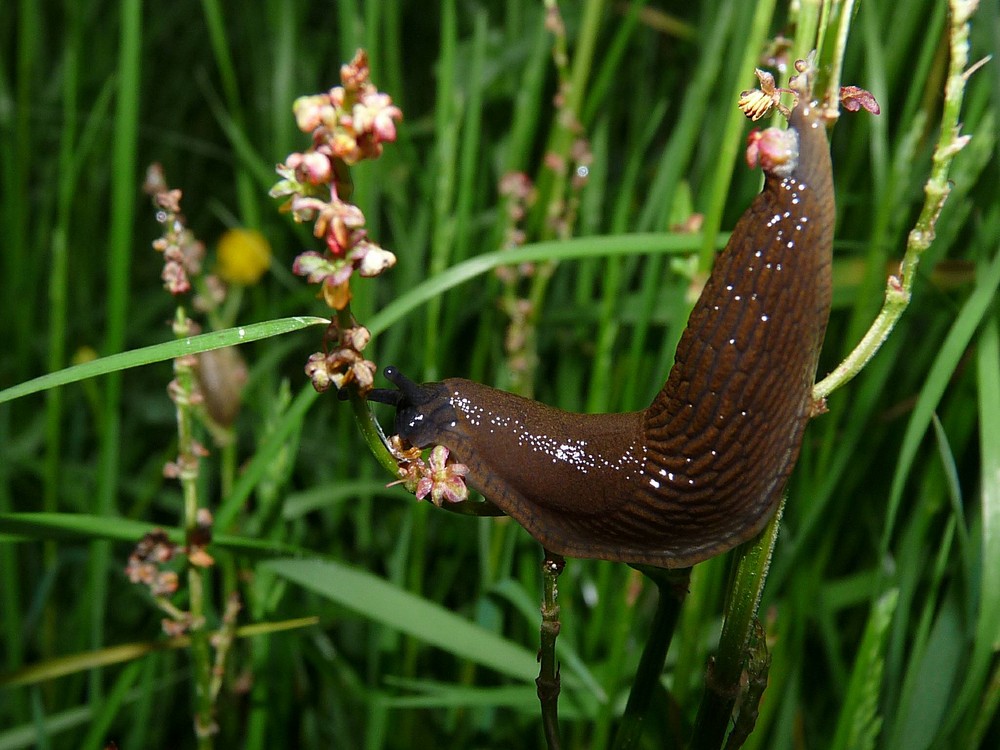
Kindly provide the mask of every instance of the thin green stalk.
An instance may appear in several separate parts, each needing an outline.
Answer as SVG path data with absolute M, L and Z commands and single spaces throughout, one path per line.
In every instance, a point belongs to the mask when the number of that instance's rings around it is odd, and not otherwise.
M 33 277 L 27 264 L 32 256 L 29 245 L 29 228 L 33 217 L 30 203 L 32 170 L 32 137 L 34 130 L 31 120 L 39 99 L 37 68 L 46 55 L 39 42 L 44 38 L 42 12 L 38 3 L 20 2 L 17 14 L 15 90 L 16 102 L 13 119 L 12 148 L 4 149 L 6 166 L 3 170 L 5 180 L 4 211 L 4 243 L 7 249 L 2 254 L 7 278 L 24 280 Z M 13 323 L 14 336 L 10 343 L 18 370 L 24 373 L 30 360 L 29 352 L 34 338 L 32 330 L 36 324 L 31 306 L 25 305 L 17 294 L 6 295 L 7 319 Z
M 455 227 L 452 218 L 457 167 L 458 131 L 459 119 L 456 115 L 455 88 L 455 54 L 457 43 L 457 19 L 453 0 L 442 2 L 441 41 L 441 52 L 438 62 L 435 113 L 435 140 L 437 145 L 435 161 L 434 213 L 429 268 L 431 275 L 442 272 L 449 266 Z M 442 319 L 442 299 L 430 300 L 427 310 L 423 370 L 426 377 L 436 379 L 440 360 L 440 346 Z
M 703 227 L 706 229 L 699 255 L 699 269 L 706 270 L 711 268 L 715 255 L 715 248 L 709 240 L 718 230 L 721 225 L 725 199 L 732 181 L 732 167 L 742 146 L 740 134 L 745 126 L 745 118 L 737 106 L 730 106 L 726 111 L 721 130 L 720 148 L 716 163 L 721 166 L 717 170 L 708 195 Z M 726 101 L 736 102 L 739 98 L 740 91 L 747 88 L 747 77 L 754 68 L 774 17 L 775 0 L 762 0 L 756 4 L 749 30 L 738 28 L 734 30 L 735 39 L 731 39 L 731 44 L 743 44 L 741 62 L 735 70 L 747 71 L 734 80 Z
M 839 102 L 840 84 L 842 77 L 843 63 L 846 53 L 847 42 L 852 23 L 856 13 L 855 0 L 843 0 L 841 8 L 837 34 L 832 54 L 832 63 L 829 82 L 825 100 L 828 106 L 835 106 Z
M 605 0 L 588 0 L 584 9 L 571 63 L 569 57 L 566 30 L 556 0 L 545 0 L 546 28 L 552 35 L 552 56 L 557 75 L 559 92 L 554 121 L 546 146 L 546 162 L 539 172 L 536 188 L 539 198 L 529 220 L 529 227 L 535 236 L 545 239 L 569 239 L 574 229 L 576 196 L 571 194 L 569 171 L 572 164 L 571 151 L 574 140 L 581 136 L 579 119 L 587 81 L 592 66 Z M 537 326 L 555 267 L 554 260 L 536 266 L 527 291 L 528 312 L 521 326 L 524 340 L 520 353 L 526 364 L 515 370 L 516 378 L 511 390 L 528 398 L 533 394 L 537 356 Z M 553 166 L 550 159 L 562 166 Z
M 682 605 L 687 593 L 691 569 L 670 570 L 644 567 L 639 569 L 656 584 L 658 591 L 657 607 L 635 676 L 623 717 L 615 738 L 614 750 L 630 750 L 637 747 L 652 703 L 652 698 L 660 679 L 669 647 L 676 628 Z
M 705 692 L 698 711 L 691 746 L 692 750 L 715 750 L 721 746 L 727 730 L 740 686 L 740 678 L 747 660 L 747 650 L 780 524 L 782 508 L 779 509 L 759 536 L 739 548 L 736 554 L 733 581 L 727 603 L 724 622 L 717 655 L 706 676 Z
M 995 661 L 995 645 L 1000 639 L 1000 576 L 996 562 L 1000 557 L 1000 468 L 1000 430 L 992 416 L 1000 411 L 1000 332 L 995 318 L 986 324 L 979 337 L 976 353 L 977 359 L 980 462 L 981 511 L 980 546 L 978 557 L 980 597 L 971 663 L 963 688 L 954 703 L 960 706 L 979 705 L 977 709 L 966 709 L 965 746 L 974 747 L 979 746 L 1000 706 L 1000 664 Z M 959 713 L 950 717 L 948 729 L 958 722 Z M 993 662 L 992 675 L 988 676 Z
M 605 10 L 606 0 L 587 0 L 583 10 L 580 27 L 577 31 L 572 59 L 570 63 L 565 28 L 560 17 L 557 0 L 544 0 L 547 14 L 559 21 L 548 27 L 552 34 L 552 52 L 563 100 L 557 109 L 557 114 L 546 147 L 546 153 L 568 162 L 571 144 L 575 138 L 587 84 L 593 64 L 602 16 Z M 533 222 L 536 235 L 543 239 L 551 239 L 557 236 L 550 221 L 554 214 L 561 214 L 559 207 L 566 199 L 567 171 L 545 168 L 540 171 L 537 188 L 539 199 Z
M 60 136 L 60 163 L 64 166 L 59 175 L 56 225 L 53 232 L 48 290 L 48 347 L 47 366 L 49 373 L 61 369 L 65 364 L 65 351 L 67 334 L 68 284 L 68 257 L 67 238 L 71 232 L 70 219 L 78 170 L 74 168 L 74 150 L 77 145 L 77 100 L 79 48 L 81 27 L 76 3 L 68 3 L 66 7 L 68 32 L 64 55 L 64 67 L 62 107 L 65 120 Z M 56 512 L 62 475 L 60 470 L 63 433 L 63 394 L 59 388 L 45 393 L 46 441 L 43 498 L 42 507 L 45 512 Z M 48 603 L 42 630 L 42 654 L 52 655 L 56 653 L 55 636 L 57 613 L 54 603 Z M 55 542 L 47 541 L 42 549 L 45 569 L 55 569 L 57 562 L 57 548 Z
M 641 593 L 642 574 L 634 569 L 602 565 L 597 590 L 606 593 L 608 606 L 595 608 L 591 621 L 587 623 L 587 643 L 583 646 L 585 652 L 598 653 L 606 648 L 609 670 L 605 679 L 608 685 L 619 685 L 635 679 L 630 670 L 627 655 L 632 642 L 632 635 L 637 607 L 636 603 Z M 595 748 L 610 747 L 611 737 L 617 723 L 617 707 L 613 700 L 606 700 L 600 707 L 589 735 Z
M 725 589 L 727 569 L 725 558 L 716 558 L 695 566 L 691 576 L 690 592 L 686 599 L 679 624 L 677 657 L 673 669 L 673 683 L 672 694 L 678 705 L 687 706 L 694 705 L 703 683 L 705 665 L 710 648 L 704 637 L 706 627 L 714 620 Z
M 906 249 L 899 275 L 890 276 L 886 286 L 883 306 L 870 328 L 846 359 L 814 387 L 813 398 L 820 403 L 834 391 L 852 380 L 879 350 L 908 306 L 911 299 L 914 280 L 921 256 L 928 249 L 935 238 L 935 224 L 952 188 L 947 177 L 954 158 L 968 142 L 971 137 L 959 135 L 961 108 L 968 77 L 966 70 L 969 54 L 969 21 L 978 4 L 977 0 L 951 0 L 951 10 L 949 38 L 950 60 L 938 141 L 932 159 L 932 171 L 925 185 L 925 200 L 917 221 L 908 236 Z
M 10 544 L 0 544 L 0 620 L 5 644 L 3 666 L 5 672 L 13 672 L 23 666 L 26 645 L 23 630 L 24 609 L 22 605 L 23 589 L 30 585 L 23 582 L 23 569 L 19 552 L 20 545 Z M 11 486 L 12 462 L 0 461 L 0 513 L 11 513 L 14 508 Z M 5 695 L 5 706 L 0 711 L 0 719 L 24 716 L 27 712 L 27 696 L 20 692 Z M 0 406 L 0 445 L 9 445 L 11 438 L 11 408 Z
M 220 630 L 216 633 L 214 642 L 215 656 L 211 671 L 210 694 L 210 702 L 213 706 L 217 700 L 223 684 L 227 656 L 235 639 L 237 630 L 236 626 L 237 616 L 241 608 L 240 596 L 234 592 L 228 596 Z
M 556 642 L 561 628 L 558 598 L 558 579 L 564 568 L 565 562 L 562 556 L 546 550 L 542 566 L 543 580 L 543 598 L 541 613 L 539 660 L 539 675 L 536 681 L 537 693 L 541 707 L 543 729 L 548 750 L 558 750 L 561 746 L 558 717 L 558 700 L 560 692 L 559 664 L 556 655 Z
M 182 357 L 175 360 L 175 382 L 171 392 L 176 404 L 176 415 L 178 435 L 178 466 L 183 498 L 185 541 L 189 556 L 192 550 L 203 545 L 199 519 L 198 482 L 200 461 L 195 433 L 195 418 L 191 396 L 197 389 L 193 357 Z M 212 687 L 212 658 L 206 619 L 206 569 L 189 559 L 187 570 L 190 622 L 191 654 L 193 665 L 195 693 L 195 730 L 199 748 L 209 750 L 213 747 L 213 736 L 217 730 L 214 718 Z M 175 334 L 179 339 L 188 336 L 189 323 L 184 307 L 178 305 L 174 326 Z
M 483 74 L 487 53 L 488 16 L 484 9 L 475 14 L 471 65 L 465 78 L 464 116 L 462 124 L 462 134 L 459 148 L 457 193 L 454 213 L 455 221 L 454 242 L 458 257 L 465 258 L 471 250 L 469 241 L 476 182 L 480 175 L 482 159 L 481 155 Z
M 246 126 L 235 69 L 226 36 L 227 26 L 218 0 L 202 0 L 203 12 L 209 32 L 212 48 L 223 86 L 223 90 L 233 124 L 240 131 L 246 134 Z M 240 215 L 246 226 L 257 227 L 260 223 L 258 206 L 259 192 L 252 176 L 241 162 L 236 162 L 235 167 L 236 192 L 240 207 Z
M 754 730 L 758 719 L 762 695 L 768 685 L 771 659 L 767 649 L 766 634 L 763 626 L 755 616 L 752 622 L 752 626 L 748 643 L 748 654 L 746 665 L 747 684 L 743 693 L 742 704 L 732 731 L 727 739 L 725 750 L 737 750 L 741 748 Z
M 137 179 L 136 161 L 140 80 L 140 56 L 142 33 L 142 5 L 140 0 L 126 0 L 121 5 L 121 28 L 119 40 L 118 74 L 119 78 L 112 150 L 112 187 L 107 286 L 105 352 L 120 352 L 125 348 L 129 295 L 129 274 L 133 244 L 132 231 L 134 219 Z M 96 508 L 101 515 L 114 516 L 120 475 L 122 378 L 120 373 L 112 373 L 107 379 L 103 408 Z M 94 542 L 89 561 L 90 613 L 90 640 L 92 648 L 99 648 L 104 642 L 110 546 L 105 542 Z M 91 697 L 99 698 L 103 692 L 100 673 L 93 671 L 90 680 Z

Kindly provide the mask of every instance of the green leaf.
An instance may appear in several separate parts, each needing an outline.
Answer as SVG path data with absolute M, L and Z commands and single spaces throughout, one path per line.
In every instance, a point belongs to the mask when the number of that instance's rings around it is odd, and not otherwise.
M 926 378 L 904 436 L 899 458 L 893 478 L 888 513 L 881 544 L 881 556 L 885 557 L 891 540 L 906 481 L 916 456 L 918 448 L 931 422 L 931 418 L 971 340 L 993 300 L 1000 282 L 1000 252 L 989 266 L 984 266 L 977 275 L 977 285 L 954 322 Z
M 881 596 L 872 609 L 859 650 L 841 712 L 831 750 L 869 750 L 873 748 L 881 727 L 882 719 L 878 714 L 878 705 L 885 657 L 886 637 L 898 600 L 898 589 L 891 589 Z
M 0 403 L 52 388 L 109 373 L 229 346 L 233 346 L 284 334 L 317 325 L 328 325 L 329 321 L 323 318 L 308 316 L 295 316 L 217 331 L 115 354 L 44 375 L 0 391 Z
M 368 572 L 335 561 L 314 559 L 310 560 L 281 559 L 267 561 L 260 567 L 298 584 L 371 620 L 393 628 L 453 654 L 491 668 L 501 673 L 522 681 L 532 681 L 537 677 L 538 669 L 535 654 L 522 646 L 469 622 L 441 606 L 420 597 Z
M 0 541 L 6 542 L 15 541 L 61 539 L 106 540 L 135 543 L 144 535 L 156 528 L 163 528 L 172 542 L 183 543 L 184 533 L 181 528 L 162 527 L 152 523 L 117 517 L 109 517 L 87 514 L 26 512 L 22 513 L 0 513 Z M 270 555 L 306 554 L 304 550 L 276 541 L 255 539 L 228 534 L 214 534 L 212 541 L 213 545 L 249 554 Z
M 907 705 L 901 706 L 899 712 L 898 730 L 888 747 L 903 750 L 923 750 L 930 747 L 941 729 L 942 721 L 952 706 L 951 697 L 959 667 L 964 656 L 966 637 L 963 628 L 960 599 L 953 589 L 937 616 L 926 648 L 916 665 L 915 689 L 910 693 Z

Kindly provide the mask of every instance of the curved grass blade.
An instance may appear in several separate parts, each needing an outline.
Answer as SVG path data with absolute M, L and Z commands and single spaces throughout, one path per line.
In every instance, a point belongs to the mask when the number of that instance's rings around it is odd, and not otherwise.
M 0 403 L 52 388 L 109 373 L 175 358 L 187 354 L 195 354 L 214 349 L 237 345 L 285 334 L 311 326 L 330 324 L 327 319 L 309 316 L 296 316 L 226 329 L 119 353 L 44 375 L 0 391 Z
M 0 542 L 45 540 L 52 539 L 91 541 L 97 539 L 134 543 L 147 533 L 157 528 L 162 529 L 172 541 L 178 544 L 184 544 L 184 529 L 158 526 L 152 523 L 117 517 L 109 517 L 91 514 L 66 513 L 24 512 L 17 513 L 5 512 L 0 514 Z M 212 538 L 213 545 L 251 556 L 304 555 L 312 552 L 281 542 L 220 533 L 215 533 Z
M 40 683 L 77 673 L 134 660 L 155 651 L 186 648 L 190 645 L 190 636 L 183 635 L 161 640 L 129 643 L 53 658 L 28 666 L 8 675 L 0 676 L 0 687 L 10 687 Z M 281 621 L 257 623 L 236 628 L 235 637 L 243 638 L 318 625 L 319 617 L 310 616 Z
M 370 619 L 405 633 L 464 659 L 489 667 L 505 675 L 530 684 L 535 678 L 538 670 L 535 653 L 522 646 L 468 621 L 439 605 L 398 587 L 372 573 L 330 560 L 308 559 L 279 559 L 264 562 L 259 568 L 276 574 Z M 581 684 L 571 675 L 564 675 L 564 683 Z

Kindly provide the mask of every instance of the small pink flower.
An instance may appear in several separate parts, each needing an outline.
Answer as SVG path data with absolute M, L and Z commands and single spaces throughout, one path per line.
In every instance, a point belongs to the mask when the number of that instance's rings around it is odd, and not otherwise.
M 378 276 L 386 270 L 394 266 L 396 262 L 396 255 L 366 240 L 362 241 L 356 244 L 350 256 L 354 261 L 360 275 L 367 278 Z
M 353 382 L 357 384 L 359 390 L 364 394 L 372 388 L 377 369 L 375 363 L 365 359 L 360 352 L 370 340 L 371 336 L 368 330 L 359 325 L 339 332 L 340 348 L 328 353 L 318 352 L 311 355 L 305 367 L 305 372 L 318 392 L 324 392 L 332 385 L 339 390 Z
M 299 222 L 304 222 L 311 221 L 318 218 L 324 222 L 323 228 L 332 213 L 332 209 L 328 202 L 316 197 L 307 195 L 294 195 L 291 201 L 290 208 L 294 219 Z
M 328 96 L 320 95 L 304 96 L 297 98 L 293 104 L 293 112 L 299 129 L 305 133 L 310 133 L 322 124 L 327 113 L 325 109 L 330 108 L 330 101 Z
M 357 139 L 353 134 L 341 131 L 335 134 L 330 143 L 331 150 L 334 155 L 350 165 L 354 164 L 362 159 L 363 155 L 358 143 Z
M 416 496 L 418 500 L 423 499 L 430 495 L 431 501 L 436 505 L 440 507 L 444 501 L 455 503 L 465 501 L 468 497 L 468 490 L 464 478 L 468 473 L 468 467 L 459 463 L 448 463 L 449 451 L 445 446 L 438 445 L 433 448 L 428 461 L 429 465 L 429 473 L 421 478 L 417 485 Z
M 371 333 L 366 327 L 358 325 L 342 331 L 342 340 L 346 346 L 360 352 L 367 346 L 371 339 Z
M 179 579 L 178 574 L 174 571 L 161 571 L 148 583 L 153 596 L 169 596 L 173 594 L 177 591 L 179 584 Z
M 311 380 L 314 388 L 318 393 L 322 393 L 329 389 L 332 382 L 332 375 L 326 361 L 326 355 L 322 352 L 316 352 L 310 356 L 305 367 L 305 373 Z
M 353 59 L 340 68 L 341 84 L 319 94 L 297 98 L 293 107 L 298 127 L 311 135 L 312 143 L 306 151 L 293 153 L 276 170 L 281 179 L 271 188 L 270 196 L 288 199 L 279 210 L 291 212 L 296 222 L 313 222 L 313 235 L 325 242 L 327 254 L 304 253 L 295 260 L 294 272 L 322 285 L 321 298 L 333 309 L 343 310 L 351 299 L 349 280 L 355 271 L 366 277 L 378 275 L 395 264 L 396 256 L 367 240 L 364 215 L 358 207 L 347 202 L 352 189 L 347 168 L 363 160 L 376 157 L 382 152 L 382 143 L 397 140 L 396 124 L 403 114 L 387 94 L 381 93 L 371 82 L 367 54 L 359 49 Z M 360 357 L 357 363 L 338 365 L 337 377 L 331 372 L 327 383 L 314 362 L 309 366 L 319 387 L 338 386 L 352 379 L 367 388 L 373 369 Z
M 182 197 L 182 191 L 179 189 L 172 189 L 164 192 L 155 193 L 154 201 L 157 206 L 171 213 L 176 214 L 180 213 L 180 201 Z
M 354 130 L 358 133 L 373 133 L 376 142 L 386 141 L 391 142 L 396 140 L 396 131 L 395 120 L 402 119 L 402 113 L 400 109 L 393 105 L 389 95 L 377 91 L 373 91 L 362 95 L 360 103 L 355 105 L 352 112 Z
M 371 390 L 374 384 L 374 379 L 377 371 L 377 367 L 374 362 L 365 359 L 361 359 L 351 365 L 350 374 L 352 379 L 357 385 L 360 392 L 364 394 Z
M 191 287 L 186 271 L 181 263 L 176 261 L 168 261 L 164 266 L 161 276 L 165 288 L 174 296 L 186 293 Z
M 354 269 L 351 263 L 343 259 L 330 259 L 313 251 L 306 251 L 298 256 L 293 265 L 293 272 L 302 276 L 306 276 L 310 283 L 322 283 L 328 286 L 337 286 L 346 282 L 352 274 Z
M 370 72 L 368 63 L 367 52 L 362 49 L 358 49 L 350 63 L 345 64 L 341 66 L 340 73 L 341 80 L 344 88 L 349 91 L 357 91 L 370 82 L 369 79 Z
M 759 69 L 754 69 L 761 88 L 742 91 L 737 105 L 745 115 L 755 122 L 765 116 L 771 109 L 776 108 L 787 116 L 789 111 L 780 103 L 780 97 L 782 93 L 795 93 L 789 89 L 777 87 L 773 75 L 766 71 Z
M 312 151 L 303 155 L 296 170 L 296 176 L 301 180 L 310 184 L 319 185 L 329 182 L 332 172 L 332 166 L 328 157 L 324 154 L 316 151 Z
M 869 91 L 856 86 L 843 86 L 840 91 L 841 102 L 848 111 L 855 112 L 863 107 L 868 112 L 876 115 L 880 114 L 880 107 L 877 101 Z

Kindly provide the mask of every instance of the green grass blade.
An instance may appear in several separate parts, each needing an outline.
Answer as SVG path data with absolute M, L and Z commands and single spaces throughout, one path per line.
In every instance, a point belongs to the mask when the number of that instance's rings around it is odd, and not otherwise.
M 163 527 L 147 522 L 121 518 L 112 518 L 89 514 L 25 512 L 21 513 L 0 513 L 0 541 L 6 543 L 39 539 L 73 540 L 84 541 L 99 539 L 113 541 L 135 543 L 144 535 L 156 529 L 162 529 L 174 543 L 184 544 L 184 531 L 179 527 Z M 251 555 L 306 555 L 312 552 L 283 542 L 221 533 L 213 535 L 212 544 L 235 551 Z
M 664 234 L 650 233 L 616 236 L 588 237 L 562 241 L 540 242 L 518 248 L 482 254 L 457 264 L 399 295 L 369 320 L 367 326 L 374 336 L 383 332 L 422 304 L 463 283 L 503 265 L 510 265 L 547 260 L 562 260 L 664 253 L 671 254 L 692 252 L 702 245 L 702 234 Z M 717 247 L 723 247 L 729 234 L 719 234 L 715 241 Z
M 300 560 L 284 559 L 267 561 L 261 567 L 343 606 L 373 621 L 405 633 L 457 656 L 488 667 L 515 679 L 530 682 L 537 678 L 538 670 L 535 653 L 521 646 L 469 622 L 442 606 L 400 588 L 369 572 L 329 560 Z
M 37 663 L 11 674 L 0 676 L 0 687 L 8 688 L 18 686 L 44 683 L 80 672 L 133 661 L 154 652 L 172 649 L 187 649 L 191 641 L 189 636 L 183 635 L 165 639 L 121 644 L 97 650 L 57 657 Z M 257 623 L 236 628 L 235 634 L 236 638 L 246 638 L 312 626 L 318 624 L 318 617 L 303 617 L 285 621 Z
M 883 720 L 878 715 L 878 702 L 880 693 L 887 635 L 898 599 L 898 592 L 894 589 L 887 592 L 874 604 L 863 636 L 846 696 L 844 700 L 831 750 L 869 750 L 874 747 Z
M 52 388 L 105 374 L 219 348 L 237 345 L 285 334 L 315 325 L 328 325 L 329 321 L 323 318 L 307 316 L 296 316 L 227 329 L 154 345 L 105 357 L 48 374 L 0 391 L 0 403 Z
M 904 436 L 899 459 L 894 473 L 888 507 L 888 512 L 881 543 L 881 557 L 887 555 L 906 481 L 909 476 L 920 444 L 930 425 L 932 413 L 937 406 L 955 370 L 976 330 L 993 300 L 1000 282 L 1000 252 L 989 265 L 982 267 L 982 272 L 978 275 L 976 287 L 965 303 L 950 330 L 928 374 Z
M 951 724 L 962 718 L 967 723 L 965 741 L 956 742 L 956 746 L 978 747 L 1000 705 L 1000 693 L 995 682 L 991 690 L 985 683 L 1000 674 L 1000 667 L 996 663 L 995 654 L 1000 645 L 1000 420 L 996 419 L 1000 411 L 1000 326 L 993 318 L 980 334 L 977 357 L 981 502 L 979 611 L 968 674 L 961 691 L 955 701 Z M 991 667 L 997 671 L 990 675 Z

